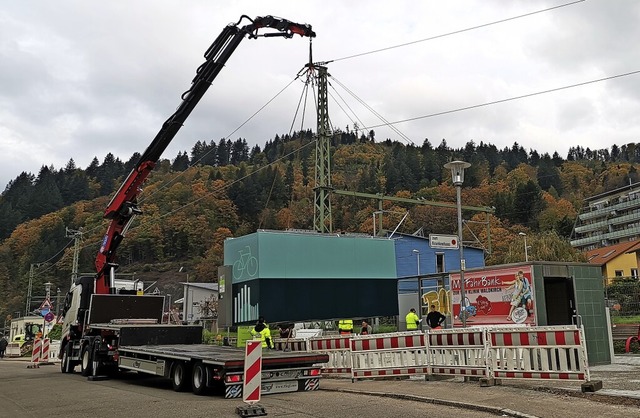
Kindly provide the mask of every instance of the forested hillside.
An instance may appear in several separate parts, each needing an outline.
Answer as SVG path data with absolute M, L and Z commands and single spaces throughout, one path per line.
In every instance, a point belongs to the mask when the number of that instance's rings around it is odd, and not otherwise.
M 632 144 L 601 151 L 573 147 L 565 159 L 524 149 L 519 143 L 501 150 L 490 144 L 469 142 L 463 149 L 451 149 L 443 139 L 435 148 L 428 139 L 419 146 L 387 140 L 378 142 L 373 131 L 364 134 L 346 130 L 335 135 L 332 146 L 332 182 L 335 189 L 413 198 L 428 201 L 455 203 L 455 190 L 443 165 L 452 159 L 462 159 L 472 164 L 466 173 L 462 197 L 463 205 L 495 208 L 488 234 L 485 214 L 465 211 L 464 240 L 487 249 L 487 264 L 522 261 L 524 250 L 518 232 L 528 233 L 530 260 L 582 261 L 584 256 L 573 251 L 567 241 L 585 197 L 638 181 L 636 165 L 640 160 L 640 147 Z M 314 144 L 312 131 L 274 137 L 263 146 L 249 149 L 245 140 L 198 141 L 188 153 L 180 153 L 172 160 L 161 160 L 141 193 L 142 217 L 138 217 L 118 251 L 121 272 L 135 273 L 146 282 L 158 281 L 160 290 L 180 297 L 181 288 L 175 283 L 186 278 L 178 269 L 189 272 L 190 280 L 212 281 L 221 262 L 224 238 L 251 233 L 257 229 L 313 229 Z M 108 223 L 101 217 L 110 198 L 140 156 L 134 154 L 126 163 L 109 154 L 101 162 L 96 158 L 87 169 L 77 168 L 72 159 L 63 169 L 43 166 L 37 176 L 22 172 L 7 187 L 0 198 L 0 316 L 24 310 L 27 284 L 32 272 L 34 295 L 43 294 L 45 281 L 65 293 L 69 285 L 74 245 L 66 229 L 81 231 L 80 272 L 92 272 L 95 255 Z M 456 210 L 426 205 L 401 204 L 386 201 L 384 222 L 387 229 L 394 229 L 408 210 L 409 214 L 398 232 L 456 233 Z M 379 210 L 376 200 L 332 195 L 334 229 L 338 231 L 372 233 L 373 212 Z

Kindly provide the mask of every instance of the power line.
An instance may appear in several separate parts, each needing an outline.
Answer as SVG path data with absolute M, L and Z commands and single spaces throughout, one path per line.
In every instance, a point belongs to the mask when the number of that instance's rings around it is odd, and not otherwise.
M 430 37 L 397 45 L 356 54 L 322 62 L 323 64 L 345 60 L 359 57 L 389 50 L 407 46 L 419 43 L 441 38 L 474 30 L 514 20 L 538 14 L 573 5 L 584 2 L 586 0 L 579 0 L 524 14 L 479 25 Z
M 483 107 L 507 102 L 535 96 L 568 89 L 610 80 L 623 77 L 640 74 L 640 70 L 638 70 L 629 72 L 578 83 L 569 85 L 526 94 L 513 97 L 483 103 L 449 110 L 401 120 L 365 127 L 362 129 L 370 129 L 378 127 L 387 126 L 390 124 L 397 124 L 444 115 Z

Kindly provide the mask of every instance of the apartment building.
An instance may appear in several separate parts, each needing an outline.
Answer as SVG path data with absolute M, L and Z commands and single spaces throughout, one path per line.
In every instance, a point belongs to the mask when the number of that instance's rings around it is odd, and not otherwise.
M 585 206 L 577 218 L 571 238 L 571 246 L 585 252 L 626 242 L 639 240 L 640 236 L 640 182 L 629 185 L 590 197 L 585 200 Z

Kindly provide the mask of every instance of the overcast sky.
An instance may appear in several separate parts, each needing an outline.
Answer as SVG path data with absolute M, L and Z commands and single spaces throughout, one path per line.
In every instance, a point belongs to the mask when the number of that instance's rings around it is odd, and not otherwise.
M 640 141 L 640 75 L 633 75 L 508 102 L 431 117 L 421 117 L 617 75 L 639 71 L 640 2 L 633 0 L 589 0 L 557 9 L 446 36 L 441 35 L 565 4 L 571 1 L 439 0 L 374 0 L 238 1 L 98 0 L 4 1 L 0 13 L 0 190 L 23 171 L 37 175 L 42 164 L 62 169 L 71 158 L 83 169 L 96 157 L 101 161 L 109 151 L 126 162 L 134 152 L 144 152 L 164 121 L 172 114 L 202 61 L 204 52 L 227 24 L 243 16 L 273 15 L 312 25 L 318 36 L 313 40 L 313 61 L 327 61 L 332 85 L 329 110 L 333 126 L 345 129 L 357 117 L 361 126 L 374 127 L 377 140 L 392 139 L 407 142 L 403 135 L 419 146 L 427 137 L 435 147 L 445 138 L 450 147 L 461 147 L 469 141 L 491 143 L 501 149 L 517 142 L 528 150 L 565 156 L 570 146 L 598 149 Z M 240 130 L 235 130 L 291 82 L 308 61 L 309 41 L 297 36 L 292 39 L 272 38 L 243 41 L 162 157 L 173 159 L 178 151 L 189 151 L 196 141 L 245 138 L 251 146 L 288 132 L 292 126 L 315 129 L 315 109 L 308 107 L 304 125 L 296 110 L 304 85 L 297 80 Z M 357 103 L 342 86 L 389 122 L 417 119 L 395 125 L 402 135 L 384 126 L 378 117 Z M 343 98 L 354 113 L 348 117 L 335 101 Z M 407 43 L 411 44 L 370 54 L 365 53 Z

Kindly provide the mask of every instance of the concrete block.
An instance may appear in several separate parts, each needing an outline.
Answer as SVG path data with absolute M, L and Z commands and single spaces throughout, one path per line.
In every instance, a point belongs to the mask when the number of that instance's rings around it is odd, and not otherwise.
M 586 382 L 581 384 L 581 392 L 595 392 L 603 388 L 603 382 L 600 380 L 596 380 L 598 381 L 594 381 Z

